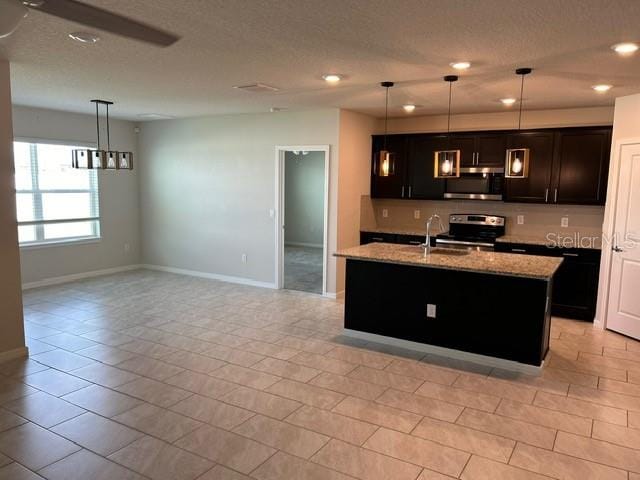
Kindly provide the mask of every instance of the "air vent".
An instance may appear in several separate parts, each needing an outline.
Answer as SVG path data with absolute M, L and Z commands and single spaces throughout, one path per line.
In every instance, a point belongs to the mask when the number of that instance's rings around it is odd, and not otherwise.
M 278 91 L 279 89 L 275 87 L 268 85 L 260 83 L 253 84 L 243 85 L 232 87 L 234 88 L 250 92 L 259 93 L 265 93 Z

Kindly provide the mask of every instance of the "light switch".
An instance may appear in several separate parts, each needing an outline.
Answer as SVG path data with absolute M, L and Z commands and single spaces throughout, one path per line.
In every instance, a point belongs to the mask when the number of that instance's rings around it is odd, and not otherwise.
M 524 219 L 524 215 L 517 215 L 517 224 L 519 225 L 523 225 L 525 223 Z
M 430 318 L 436 318 L 436 305 L 434 304 L 428 304 L 427 307 L 427 317 Z
M 414 219 L 420 219 L 421 213 L 420 215 L 420 210 L 414 210 Z
M 383 210 L 382 208 L 382 217 L 384 218 L 388 218 L 388 209 L 384 208 Z
M 569 226 L 569 217 L 567 216 L 565 216 L 561 218 L 561 227 L 565 227 L 565 228 Z

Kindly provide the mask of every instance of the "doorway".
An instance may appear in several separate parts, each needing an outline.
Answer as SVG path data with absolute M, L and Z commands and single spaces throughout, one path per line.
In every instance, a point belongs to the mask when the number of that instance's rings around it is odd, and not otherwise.
M 277 147 L 277 189 L 278 221 L 276 267 L 277 287 L 286 289 L 326 295 L 326 288 L 328 198 L 328 147 L 298 146 L 300 147 Z

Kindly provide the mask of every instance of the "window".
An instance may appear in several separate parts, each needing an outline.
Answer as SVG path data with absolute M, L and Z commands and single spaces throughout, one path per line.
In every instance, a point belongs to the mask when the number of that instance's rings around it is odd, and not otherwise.
M 71 167 L 72 149 L 87 147 L 17 141 L 14 145 L 15 175 L 17 212 L 19 241 L 21 246 L 45 243 L 71 241 L 99 238 L 100 232 L 97 171 L 93 170 L 76 170 Z

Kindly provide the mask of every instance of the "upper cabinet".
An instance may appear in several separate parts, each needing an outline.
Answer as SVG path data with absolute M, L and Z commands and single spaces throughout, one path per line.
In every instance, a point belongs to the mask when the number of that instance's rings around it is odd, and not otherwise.
M 374 198 L 403 198 L 406 193 L 405 179 L 406 175 L 407 159 L 407 135 L 387 135 L 387 141 L 386 149 L 395 154 L 394 174 L 387 176 L 380 176 L 376 170 L 377 153 L 384 149 L 384 135 L 373 136 L 372 152 L 371 187 L 371 196 Z
M 371 188 L 371 197 L 376 198 L 443 199 L 447 181 L 457 181 L 433 178 L 434 151 L 460 149 L 462 168 L 504 168 L 507 148 L 530 148 L 529 173 L 527 179 L 505 178 L 504 201 L 511 202 L 602 205 L 605 203 L 611 138 L 611 127 L 581 127 L 569 128 L 514 131 L 455 133 L 448 138 L 446 134 L 396 134 L 387 136 L 387 149 L 395 153 L 395 175 L 380 178 L 375 171 L 375 154 L 383 148 L 384 135 L 373 136 Z
M 556 135 L 554 175 L 552 180 L 553 198 L 554 203 L 575 204 L 588 204 L 601 205 L 605 204 L 611 142 L 611 129 L 607 128 L 599 129 L 581 129 L 558 131 Z
M 504 200 L 508 202 L 542 203 L 549 202 L 553 167 L 554 131 L 541 131 L 539 132 L 518 132 L 507 136 L 507 148 L 530 148 L 530 156 L 529 173 L 527 178 L 505 178 Z

